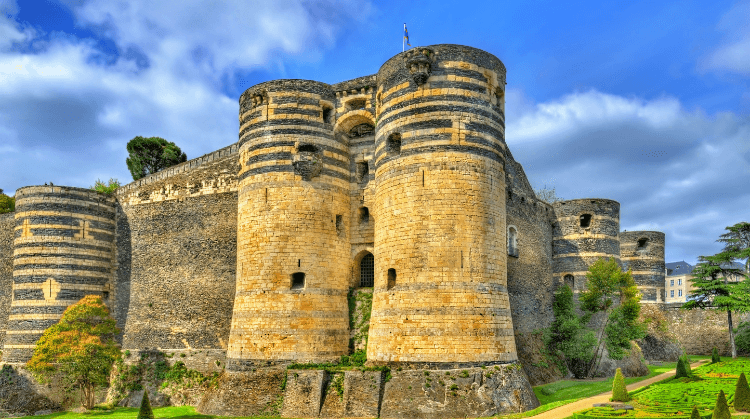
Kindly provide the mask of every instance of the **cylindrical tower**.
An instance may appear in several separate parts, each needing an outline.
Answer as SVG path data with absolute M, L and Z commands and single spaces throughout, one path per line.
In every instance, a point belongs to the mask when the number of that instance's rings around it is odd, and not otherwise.
M 641 302 L 648 303 L 660 303 L 665 301 L 665 233 L 656 231 L 630 231 L 620 233 L 620 250 L 623 269 L 632 269 L 632 275 L 642 296 Z
M 240 370 L 261 361 L 324 361 L 336 358 L 348 352 L 347 270 L 350 250 L 347 235 L 340 228 L 349 224 L 349 161 L 347 140 L 333 136 L 333 105 L 335 96 L 329 85 L 313 81 L 295 80 L 276 80 L 251 87 L 240 98 L 240 162 L 238 202 L 237 286 L 227 356 L 229 369 Z
M 585 285 L 586 279 L 585 275 L 591 265 L 600 258 L 614 258 L 620 264 L 620 243 L 618 239 L 620 204 L 614 200 L 586 198 L 557 202 L 553 206 L 557 220 L 553 232 L 553 272 L 554 280 L 561 284 L 566 284 L 575 290 L 581 290 Z
M 108 302 L 115 258 L 115 199 L 88 189 L 52 186 L 32 186 L 18 189 L 16 195 L 13 283 L 13 293 L 7 333 L 3 350 L 3 362 L 24 362 L 31 358 L 36 341 L 40 338 L 45 329 L 58 322 L 67 307 L 77 302 L 86 295 L 100 295 Z
M 415 48 L 391 58 L 381 67 L 377 76 L 376 179 L 374 252 L 375 266 L 375 283 L 367 353 L 368 360 L 376 363 L 457 364 L 475 365 L 516 361 L 517 357 L 507 291 L 504 150 L 504 111 L 505 67 L 499 59 L 481 50 L 457 45 L 437 45 Z

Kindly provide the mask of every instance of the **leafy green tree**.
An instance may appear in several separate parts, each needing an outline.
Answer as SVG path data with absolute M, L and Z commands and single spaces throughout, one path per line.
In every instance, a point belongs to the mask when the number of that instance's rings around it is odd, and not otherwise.
M 622 373 L 620 368 L 617 368 L 613 381 L 613 385 L 612 396 L 611 401 L 622 402 L 626 402 L 630 400 L 630 397 L 626 388 L 624 377 Z
M 109 310 L 104 304 L 101 297 L 89 295 L 67 308 L 58 323 L 47 329 L 37 343 L 32 357 L 25 366 L 42 382 L 49 382 L 55 377 L 59 379 L 66 391 L 81 389 L 81 404 L 88 409 L 93 408 L 96 387 L 108 386 L 111 367 L 120 354 L 119 348 L 114 339 L 115 335 L 119 332 Z
M 731 419 L 731 413 L 730 413 L 725 394 L 724 394 L 723 390 L 720 390 L 715 407 L 713 412 L 712 419 Z
M 121 186 L 120 182 L 116 179 L 110 178 L 108 182 L 109 183 L 105 183 L 99 179 L 96 180 L 94 185 L 89 188 L 95 190 L 106 195 L 110 195 L 113 193 Z
M 745 261 L 745 275 L 750 277 L 750 223 L 746 222 L 741 222 L 725 228 L 728 232 L 721 235 L 718 241 L 726 244 L 722 252 L 729 252 L 736 259 Z
M 622 359 L 628 352 L 632 340 L 642 338 L 645 334 L 645 326 L 638 319 L 640 312 L 640 296 L 630 270 L 623 272 L 613 257 L 608 260 L 601 258 L 591 265 L 586 275 L 587 280 L 586 289 L 580 293 L 579 298 L 584 315 L 584 321 L 588 322 L 593 314 L 603 311 L 607 313 L 607 319 L 600 329 L 597 338 L 595 357 L 589 368 L 589 377 L 596 371 L 597 364 L 603 355 L 603 347 L 606 347 L 612 359 Z
M 148 389 L 144 388 L 144 392 L 141 403 L 137 419 L 154 419 L 154 415 L 151 407 L 148 395 Z
M 735 341 L 738 350 L 745 352 L 745 353 L 750 352 L 750 322 L 742 322 L 739 326 L 736 334 Z
M 146 137 L 137 136 L 129 141 L 126 146 L 129 156 L 126 160 L 128 168 L 132 175 L 135 181 L 147 175 L 152 174 L 174 165 L 187 161 L 187 156 L 180 148 L 173 143 L 159 137 Z
M 686 309 L 713 309 L 727 312 L 728 329 L 732 358 L 737 358 L 732 317 L 732 312 L 745 312 L 750 311 L 750 282 L 740 270 L 732 267 L 731 263 L 736 257 L 733 252 L 722 252 L 713 256 L 703 256 L 699 257 L 700 262 L 693 271 L 692 284 L 694 288 L 689 296 L 689 300 L 682 307 Z
M 2 189 L 0 189 L 0 214 L 4 213 L 15 212 L 15 198 L 4 194 Z
M 569 286 L 563 285 L 554 293 L 553 312 L 555 317 L 545 337 L 546 346 L 557 359 L 563 361 L 557 365 L 561 371 L 568 369 L 578 378 L 585 378 L 588 371 L 588 366 L 593 358 L 596 341 L 595 333 L 587 329 L 584 322 L 575 313 L 573 293 Z
M 745 375 L 743 371 L 738 379 L 735 390 L 734 399 L 734 407 L 736 411 L 750 412 L 750 386 L 749 386 Z
M 535 191 L 535 193 L 538 199 L 546 202 L 550 204 L 564 200 L 556 195 L 556 191 L 554 187 L 549 188 L 545 185 L 544 187 Z

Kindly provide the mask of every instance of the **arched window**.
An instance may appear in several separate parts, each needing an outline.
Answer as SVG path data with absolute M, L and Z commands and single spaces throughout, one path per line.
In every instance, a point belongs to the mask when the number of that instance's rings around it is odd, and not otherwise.
M 361 207 L 359 210 L 359 220 L 361 224 L 369 223 L 370 220 L 370 216 L 368 207 Z
M 564 284 L 569 286 L 571 290 L 574 290 L 575 283 L 575 279 L 573 275 L 569 274 L 568 274 L 564 276 Z
M 507 243 L 508 255 L 515 257 L 518 257 L 519 253 L 518 244 L 518 234 L 517 230 L 515 226 L 509 226 L 508 229 L 507 239 Z
M 374 287 L 374 257 L 370 252 L 361 259 L 360 264 L 360 287 Z

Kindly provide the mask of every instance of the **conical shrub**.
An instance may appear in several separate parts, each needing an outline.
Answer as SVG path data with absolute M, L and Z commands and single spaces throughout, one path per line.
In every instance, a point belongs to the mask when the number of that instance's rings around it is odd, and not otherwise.
M 721 361 L 720 358 L 717 347 L 714 346 L 712 352 L 712 363 L 717 363 Z
M 685 360 L 681 356 L 678 360 L 676 368 L 676 373 L 675 378 L 680 378 L 689 376 L 687 371 L 685 367 Z
M 690 364 L 690 361 L 687 355 L 683 355 L 683 361 L 685 372 L 686 370 L 687 377 L 692 377 L 693 375 Z
M 731 419 L 731 413 L 730 413 L 725 394 L 721 389 L 713 412 L 712 419 Z
M 694 406 L 691 413 L 690 419 L 701 419 L 700 413 L 699 412 L 696 406 Z
M 750 388 L 747 381 L 745 374 L 742 372 L 736 384 L 734 399 L 734 409 L 737 411 L 750 412 Z
M 144 388 L 144 393 L 142 399 L 139 412 L 137 418 L 138 419 L 154 419 L 154 415 L 150 405 L 150 402 L 148 396 L 148 390 Z
M 630 400 L 630 397 L 627 391 L 625 384 L 624 377 L 622 373 L 620 368 L 617 368 L 616 373 L 614 377 L 613 382 L 612 396 L 611 401 L 622 402 L 626 402 Z

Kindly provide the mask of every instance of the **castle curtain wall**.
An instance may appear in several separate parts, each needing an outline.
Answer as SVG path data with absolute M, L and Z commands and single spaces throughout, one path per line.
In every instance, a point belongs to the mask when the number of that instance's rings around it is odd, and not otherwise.
M 9 312 L 10 308 L 13 284 L 12 274 L 13 266 L 13 249 L 15 218 L 15 213 L 0 214 L 0 347 L 2 347 L 5 337 Z
M 623 270 L 632 269 L 633 278 L 642 296 L 641 302 L 648 303 L 665 302 L 665 236 L 664 232 L 648 231 L 629 231 L 620 233 L 621 251 Z
M 235 290 L 236 268 L 237 208 L 236 175 L 237 171 L 237 146 L 231 146 L 210 154 L 173 167 L 123 187 L 118 192 L 118 268 L 113 307 L 118 323 L 123 330 L 123 348 L 132 350 L 155 349 L 211 349 L 226 350 Z

